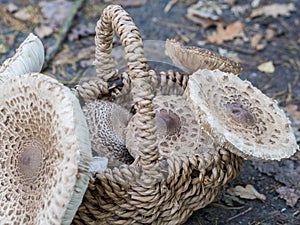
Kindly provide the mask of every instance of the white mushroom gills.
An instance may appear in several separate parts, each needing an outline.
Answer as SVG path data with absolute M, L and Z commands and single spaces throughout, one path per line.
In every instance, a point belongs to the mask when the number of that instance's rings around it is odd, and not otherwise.
M 5 88 L 0 88 L 0 135 L 1 139 L 0 146 L 0 162 L 1 167 L 0 174 L 0 203 L 1 207 L 0 214 L 0 224 L 70 224 L 81 202 L 89 181 L 89 164 L 91 157 L 91 152 L 88 129 L 84 116 L 77 99 L 68 88 L 49 77 L 36 73 L 10 77 L 4 81 Z
M 15 76 L 27 73 L 34 72 L 40 72 L 42 68 L 44 61 L 44 49 L 43 45 L 41 41 L 38 37 L 31 33 L 22 43 L 16 51 L 12 58 L 7 59 L 1 66 L 0 71 L 0 84 L 4 82 L 4 80 L 11 76 Z
M 248 159 L 267 160 L 279 160 L 283 158 L 287 158 L 294 154 L 298 148 L 290 123 L 283 111 L 278 106 L 276 102 L 265 95 L 259 90 L 251 85 L 249 81 L 243 81 L 238 77 L 232 74 L 222 72 L 218 70 L 214 71 L 206 70 L 199 70 L 190 77 L 186 91 L 187 98 L 191 105 L 198 120 L 204 127 L 220 144 L 228 149 L 232 152 Z

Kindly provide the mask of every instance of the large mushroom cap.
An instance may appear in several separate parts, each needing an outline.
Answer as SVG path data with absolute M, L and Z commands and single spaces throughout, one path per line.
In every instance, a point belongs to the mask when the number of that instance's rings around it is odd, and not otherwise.
M 180 43 L 174 40 L 166 40 L 165 50 L 166 54 L 170 57 L 174 64 L 185 71 L 189 73 L 195 72 L 200 69 L 208 69 L 213 70 L 218 69 L 224 72 L 230 72 L 238 75 L 241 73 L 242 69 L 239 64 L 225 57 L 221 56 L 214 52 L 204 49 L 191 46 L 184 46 Z
M 27 73 L 34 72 L 40 72 L 42 68 L 44 61 L 44 49 L 43 45 L 41 41 L 38 37 L 31 33 L 22 43 L 16 51 L 13 57 L 8 59 L 1 65 L 0 72 L 0 84 L 6 79 L 11 76 L 15 76 Z
M 114 167 L 118 167 L 124 163 L 128 164 L 132 163 L 134 159 L 129 153 L 125 145 L 125 141 L 124 132 L 130 118 L 131 114 L 124 108 L 112 102 L 107 101 L 103 100 L 94 100 L 86 103 L 83 108 L 84 115 L 85 115 L 89 130 L 90 133 L 91 145 L 95 156 L 108 157 L 108 167 L 112 168 Z
M 200 121 L 209 132 L 219 143 L 238 155 L 250 158 L 269 160 L 279 160 L 290 156 L 295 153 L 297 146 L 294 134 L 293 133 L 289 121 L 282 110 L 278 108 L 276 102 L 265 95 L 261 91 L 254 87 L 247 81 L 243 81 L 239 78 L 233 75 L 219 71 L 199 70 L 190 77 L 186 91 L 187 97 Z
M 177 95 L 158 95 L 153 99 L 156 115 L 155 120 L 156 120 L 158 143 L 158 148 L 161 158 L 170 158 L 174 155 L 182 157 L 208 154 L 215 154 L 216 150 L 213 139 L 205 132 L 197 121 L 185 97 Z M 135 137 L 136 115 L 134 115 L 130 121 L 126 130 L 126 145 L 129 151 L 135 158 L 139 155 L 137 143 L 136 144 Z
M 70 224 L 75 213 L 81 202 L 89 181 L 88 164 L 91 157 L 91 153 L 88 130 L 85 120 L 78 101 L 68 88 L 49 77 L 36 73 L 11 77 L 5 80 L 3 84 L 5 88 L 0 88 L 0 159 L 1 163 L 0 178 L 0 224 Z

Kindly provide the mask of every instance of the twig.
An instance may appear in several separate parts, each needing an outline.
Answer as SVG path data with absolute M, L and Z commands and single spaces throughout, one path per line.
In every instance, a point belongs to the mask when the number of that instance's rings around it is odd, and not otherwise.
M 179 1 L 177 0 L 170 0 L 164 9 L 164 13 L 168 13 L 171 8 Z
M 224 205 L 217 203 L 211 203 L 210 206 L 218 208 L 221 208 L 229 210 L 238 210 L 244 208 L 244 206 L 233 207 Z
M 249 208 L 246 210 L 234 216 L 227 219 L 226 222 L 227 223 L 234 219 L 235 219 L 240 216 L 244 215 L 253 209 L 252 208 L 251 206 L 250 208 Z
M 65 39 L 68 32 L 72 25 L 72 22 L 79 9 L 81 8 L 84 2 L 84 0 L 77 0 L 75 1 L 75 5 L 73 8 L 71 12 L 66 19 L 60 30 L 59 35 L 59 36 L 51 50 L 47 52 L 44 65 L 43 70 L 47 68 L 48 67 L 50 62 L 55 56 L 61 47 L 61 45 L 64 40 Z
M 293 92 L 292 91 L 292 87 L 291 83 L 288 83 L 288 94 L 285 102 L 286 104 L 287 105 L 291 103 L 292 99 Z
M 221 46 L 221 47 L 231 49 L 237 52 L 248 55 L 253 55 L 257 53 L 257 51 L 256 50 L 248 49 L 241 48 L 236 46 L 223 43 Z
M 65 85 L 69 86 L 75 84 L 79 79 L 82 75 L 83 74 L 82 71 L 82 70 L 78 72 L 77 75 L 76 75 L 70 80 L 59 80 L 59 82 L 63 83 Z

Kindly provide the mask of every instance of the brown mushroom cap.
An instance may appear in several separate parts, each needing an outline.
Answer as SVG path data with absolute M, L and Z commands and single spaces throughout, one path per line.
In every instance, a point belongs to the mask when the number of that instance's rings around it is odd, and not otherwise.
M 277 106 L 276 102 L 265 95 L 259 90 L 251 85 L 249 81 L 243 81 L 236 76 L 219 71 L 199 70 L 190 77 L 186 91 L 187 98 L 199 120 L 207 131 L 223 146 L 224 146 L 232 152 L 244 157 L 249 158 L 268 160 L 279 160 L 290 156 L 295 153 L 297 146 L 294 134 L 293 133 L 289 121 L 282 110 Z
M 0 72 L 0 84 L 6 79 L 11 76 L 15 76 L 27 73 L 34 72 L 40 72 L 42 68 L 44 61 L 44 49 L 43 45 L 41 41 L 38 37 L 31 33 L 22 43 L 16 51 L 13 57 L 8 59 L 1 65 Z
M 197 121 L 187 101 L 183 96 L 173 95 L 158 95 L 153 99 L 156 115 L 155 119 L 157 127 L 158 147 L 161 158 L 169 158 L 175 155 L 183 157 L 206 154 L 210 151 L 210 154 L 214 154 L 216 150 L 213 139 L 204 131 Z M 126 145 L 130 153 L 137 159 L 139 153 L 137 144 L 135 140 L 135 135 L 136 116 L 134 115 L 130 121 L 126 131 Z
M 97 100 L 88 102 L 83 106 L 83 110 L 89 129 L 91 141 L 91 145 L 95 156 L 108 157 L 108 168 L 118 167 L 124 163 L 128 164 L 132 163 L 134 159 L 132 157 L 129 153 L 125 145 L 124 138 L 125 140 L 124 133 L 125 127 L 126 127 L 131 116 L 129 112 L 124 108 L 114 103 L 108 101 L 101 100 Z
M 175 65 L 182 69 L 186 72 L 191 73 L 195 72 L 199 69 L 208 69 L 213 70 L 218 69 L 224 72 L 230 72 L 238 75 L 241 73 L 242 69 L 239 64 L 229 59 L 209 50 L 195 47 L 185 46 L 178 42 L 174 40 L 166 40 L 165 51 L 167 56 L 168 55 L 171 59 Z
M 79 102 L 69 89 L 52 78 L 36 73 L 10 77 L 3 82 L 4 88 L 0 88 L 0 159 L 1 163 L 0 180 L 0 222 L 6 224 L 70 224 L 81 202 L 89 181 L 89 164 L 91 153 L 88 130 Z

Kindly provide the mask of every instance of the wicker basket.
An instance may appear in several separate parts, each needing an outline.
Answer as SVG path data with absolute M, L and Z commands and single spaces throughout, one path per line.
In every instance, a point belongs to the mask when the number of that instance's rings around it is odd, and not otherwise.
M 166 93 L 172 89 L 174 94 L 182 94 L 178 89 L 170 87 L 175 84 L 184 87 L 188 77 L 175 73 L 163 73 L 158 75 L 153 71 L 149 72 L 144 54 L 140 33 L 130 17 L 120 6 L 112 5 L 105 9 L 97 25 L 96 34 L 96 58 L 97 78 L 76 87 L 74 92 L 84 101 L 100 98 L 116 99 L 118 95 L 129 89 L 132 96 L 132 103 L 136 111 L 136 134 L 138 145 L 139 156 L 131 166 L 126 164 L 111 169 L 107 169 L 102 173 L 98 173 L 90 179 L 90 183 L 83 200 L 73 220 L 73 224 L 182 224 L 191 216 L 194 211 L 204 207 L 213 201 L 224 185 L 236 177 L 242 166 L 243 160 L 239 157 L 214 143 L 214 150 L 209 150 L 200 146 L 193 152 L 189 152 L 184 156 L 173 155 L 169 157 L 160 157 L 156 133 L 155 114 L 153 102 L 156 93 L 153 87 L 158 86 Z M 113 31 L 120 36 L 125 53 L 125 57 L 128 63 L 128 73 L 120 75 L 111 56 Z M 116 81 L 121 78 L 127 88 L 116 85 Z

